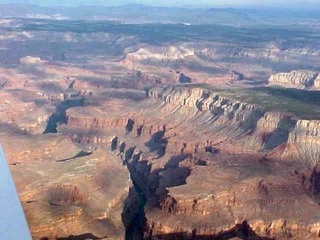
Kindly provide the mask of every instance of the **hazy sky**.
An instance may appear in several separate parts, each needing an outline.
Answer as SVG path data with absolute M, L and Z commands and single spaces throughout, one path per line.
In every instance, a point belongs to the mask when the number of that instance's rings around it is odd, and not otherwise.
M 186 4 L 190 5 L 194 4 L 205 5 L 269 5 L 273 4 L 282 5 L 302 4 L 309 3 L 320 3 L 320 0 L 195 0 L 182 0 L 184 1 L 178 0 L 168 0 L 164 1 L 154 0 L 142 0 L 139 2 L 142 2 L 152 4 L 160 4 L 177 5 Z
M 140 4 L 168 6 L 225 6 L 229 7 L 254 6 L 284 6 L 288 7 L 301 6 L 305 6 L 320 5 L 320 0 L 0 0 L 0 2 L 23 2 L 39 4 L 46 5 L 68 5 L 91 4 L 116 5 L 129 4 Z

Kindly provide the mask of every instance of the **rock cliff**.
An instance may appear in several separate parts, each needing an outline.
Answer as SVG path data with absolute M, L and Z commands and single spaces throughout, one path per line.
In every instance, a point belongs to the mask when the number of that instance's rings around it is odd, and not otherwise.
M 273 75 L 269 78 L 268 83 L 270 85 L 279 85 L 285 87 L 291 88 L 310 89 L 318 89 L 320 85 L 319 84 L 319 75 L 317 72 L 309 71 L 303 71 L 299 70 L 301 71 L 292 71 L 288 73 L 278 73 Z
M 212 27 L 201 25 L 204 16 L 184 24 L 159 16 L 157 22 L 170 21 L 175 24 L 122 24 L 117 17 L 103 21 L 76 21 L 24 19 L 0 20 L 0 109 L 0 126 L 1 144 L 4 148 L 34 239 L 62 240 L 67 239 L 231 239 L 318 239 L 320 235 L 319 201 L 320 197 L 319 136 L 320 96 L 316 90 L 320 87 L 319 63 L 320 47 L 317 20 L 305 13 L 296 26 L 268 24 L 270 19 L 264 20 L 261 28 L 249 21 L 241 28 L 237 19 L 242 13 L 232 8 L 231 13 L 232 26 L 216 24 Z M 216 14 L 225 15 L 225 10 L 203 10 L 217 21 Z M 269 85 L 279 85 L 283 88 L 264 87 L 269 78 Z M 245 11 L 245 18 L 252 18 L 252 12 Z M 137 22 L 150 21 L 138 16 Z M 141 10 L 141 6 L 132 6 Z
M 150 239 L 162 238 L 167 239 L 180 238 L 191 239 L 195 237 L 206 239 L 233 237 L 260 239 L 303 239 L 307 237 L 312 239 L 318 236 L 320 220 L 314 210 L 318 205 L 319 176 L 317 167 L 319 152 L 318 120 L 301 120 L 286 111 L 266 110 L 263 105 L 250 103 L 231 97 L 224 92 L 192 86 L 174 86 L 154 87 L 147 91 L 147 98 L 135 104 L 126 104 L 124 99 L 117 104 L 108 106 L 109 113 L 104 111 L 105 106 L 94 106 L 78 107 L 67 110 L 67 124 L 59 127 L 61 133 L 69 136 L 73 142 L 96 149 L 103 148 L 113 152 L 128 169 L 138 192 L 132 193 L 133 200 L 127 202 L 139 209 L 135 214 L 131 212 L 128 216 L 139 224 L 125 221 L 126 231 Z M 121 105 L 123 112 L 115 111 Z

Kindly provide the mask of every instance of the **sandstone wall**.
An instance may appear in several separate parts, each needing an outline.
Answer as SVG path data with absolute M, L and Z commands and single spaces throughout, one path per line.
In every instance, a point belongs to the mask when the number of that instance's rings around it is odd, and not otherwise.
M 299 70 L 301 71 L 292 71 L 288 73 L 278 73 L 273 75 L 269 78 L 268 83 L 270 85 L 279 85 L 284 87 L 293 88 L 298 88 L 303 89 L 307 88 L 312 89 L 318 89 L 319 87 L 318 73 L 317 72 L 309 71 L 305 71 Z

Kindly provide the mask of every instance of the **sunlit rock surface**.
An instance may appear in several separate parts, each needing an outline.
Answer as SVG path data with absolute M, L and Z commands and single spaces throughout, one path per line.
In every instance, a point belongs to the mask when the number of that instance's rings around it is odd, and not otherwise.
M 268 83 L 270 85 L 279 85 L 284 87 L 299 88 L 306 89 L 304 88 L 315 89 L 319 89 L 319 75 L 317 72 L 309 71 L 292 71 L 289 73 L 280 73 L 273 75 L 269 78 Z
M 320 176 L 319 163 L 320 96 L 316 90 L 319 86 L 319 46 L 317 36 L 305 19 L 299 29 L 280 25 L 281 31 L 275 31 L 272 27 L 264 29 L 224 25 L 210 28 L 199 25 L 177 23 L 165 25 L 160 24 L 132 25 L 112 22 L 54 21 L 61 17 L 48 14 L 51 20 L 19 19 L 2 19 L 0 29 L 0 91 L 0 137 L 34 239 L 264 239 L 318 239 L 320 226 L 319 207 Z M 318 30 L 317 22 L 313 21 L 312 26 Z

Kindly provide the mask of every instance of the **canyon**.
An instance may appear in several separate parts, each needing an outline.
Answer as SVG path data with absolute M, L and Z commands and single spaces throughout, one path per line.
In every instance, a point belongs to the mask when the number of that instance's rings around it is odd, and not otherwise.
M 4 14 L 0 21 L 0 137 L 33 239 L 49 240 L 64 239 L 124 239 L 128 240 L 153 239 L 243 239 L 253 240 L 320 239 L 320 217 L 318 213 L 320 201 L 320 141 L 319 44 L 320 38 L 308 19 L 295 26 L 281 25 L 274 27 L 264 15 L 258 25 L 244 24 L 242 28 L 232 23 L 207 25 L 208 18 L 198 25 L 171 22 L 141 23 L 126 23 L 101 20 L 97 15 L 95 20 L 37 18 L 24 15 L 20 18 L 11 18 Z
M 93 236 L 120 239 L 121 234 L 131 232 L 129 240 L 143 238 L 150 239 L 191 239 L 196 236 L 200 239 L 224 239 L 237 236 L 258 239 L 284 239 L 288 237 L 299 239 L 318 235 L 318 217 L 314 209 L 318 207 L 318 181 L 319 137 L 317 133 L 319 121 L 298 119 L 291 114 L 284 112 L 268 112 L 261 106 L 239 101 L 202 87 L 189 85 L 172 86 L 168 85 L 151 88 L 144 91 L 129 91 L 137 100 L 118 98 L 102 101 L 104 95 L 121 95 L 125 90 L 96 91 L 86 98 L 87 104 L 66 109 L 64 122 L 57 126 L 58 137 L 53 133 L 37 136 L 14 137 L 13 133 L 2 140 L 12 167 L 12 174 L 17 179 L 16 184 L 34 237 L 60 238 L 68 234 L 78 235 L 89 231 Z M 35 141 L 44 144 L 36 147 L 37 151 L 26 152 Z M 86 149 L 86 154 L 81 153 L 81 149 Z

